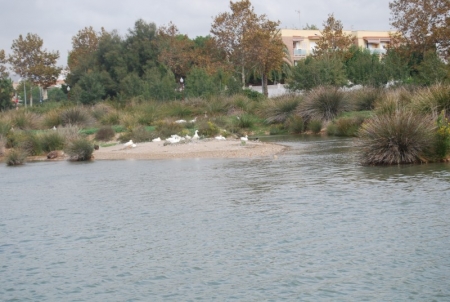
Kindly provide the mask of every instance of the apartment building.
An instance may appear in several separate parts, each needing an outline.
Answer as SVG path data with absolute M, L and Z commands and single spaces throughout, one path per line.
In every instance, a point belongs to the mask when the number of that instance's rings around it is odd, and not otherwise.
M 281 37 L 288 49 L 291 57 L 291 61 L 294 65 L 296 61 L 298 61 L 313 53 L 321 34 L 319 30 L 307 30 L 285 29 L 281 29 Z M 353 37 L 353 41 L 356 46 L 366 49 L 369 49 L 371 53 L 382 54 L 386 53 L 386 50 L 391 40 L 391 35 L 395 32 L 387 31 L 368 31 L 361 30 L 357 31 L 344 31 L 345 34 L 349 34 Z

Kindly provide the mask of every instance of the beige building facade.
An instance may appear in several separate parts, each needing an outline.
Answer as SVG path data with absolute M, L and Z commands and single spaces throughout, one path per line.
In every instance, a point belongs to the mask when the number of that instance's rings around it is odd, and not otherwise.
M 287 47 L 289 51 L 292 63 L 295 64 L 295 62 L 305 58 L 313 53 L 318 41 L 321 36 L 320 30 L 308 30 L 286 29 L 280 29 L 281 36 L 284 43 Z M 370 53 L 385 54 L 391 39 L 391 35 L 395 33 L 391 31 L 366 31 L 362 30 L 360 31 L 344 31 L 345 34 L 350 34 L 353 38 L 353 42 L 355 45 L 364 49 L 369 49 Z

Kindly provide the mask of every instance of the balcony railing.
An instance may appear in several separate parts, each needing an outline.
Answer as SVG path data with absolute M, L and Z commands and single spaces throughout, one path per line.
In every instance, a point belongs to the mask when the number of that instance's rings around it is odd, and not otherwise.
M 376 48 L 372 48 L 374 49 L 369 49 L 371 54 L 386 54 L 386 49 Z
M 306 56 L 307 54 L 306 50 L 304 49 L 294 49 L 294 56 Z

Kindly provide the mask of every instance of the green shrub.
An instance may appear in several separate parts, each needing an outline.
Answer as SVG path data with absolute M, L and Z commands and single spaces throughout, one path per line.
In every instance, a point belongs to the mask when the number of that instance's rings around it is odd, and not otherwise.
M 285 126 L 285 128 L 289 129 L 289 132 L 298 134 L 304 132 L 305 126 L 305 124 L 303 118 L 299 116 L 292 116 L 286 121 Z
M 43 124 L 44 128 L 50 129 L 51 128 L 56 127 L 62 124 L 61 113 L 60 115 L 60 110 L 56 109 L 49 111 L 43 115 Z
M 172 136 L 170 135 L 178 134 L 183 128 L 184 127 L 180 124 L 171 122 L 164 121 L 160 121 L 156 123 L 156 131 L 154 135 L 157 137 L 166 138 Z
M 263 94 L 251 89 L 250 89 L 247 88 L 242 90 L 242 94 L 246 96 L 248 98 L 255 101 L 260 101 L 265 99 L 266 98 Z
M 165 116 L 172 117 L 183 118 L 188 117 L 193 115 L 193 110 L 187 104 L 177 101 L 167 103 L 164 107 L 163 105 L 162 109 L 163 113 Z
M 334 126 L 327 126 L 327 134 L 331 135 L 351 137 L 352 136 L 357 136 L 357 133 L 360 127 L 364 120 L 363 118 L 359 117 L 344 117 L 334 120 L 331 124 Z M 330 132 L 333 131 L 333 133 Z
M 198 123 L 198 131 L 203 135 L 207 137 L 211 137 L 216 135 L 220 133 L 220 130 L 216 124 L 210 121 L 200 121 L 202 122 Z
M 437 129 L 435 139 L 434 150 L 434 154 L 438 160 L 446 159 L 449 154 L 450 150 L 450 124 L 448 120 L 445 116 L 445 112 L 443 109 L 441 113 L 438 117 L 437 122 Z
M 102 102 L 103 103 L 97 103 L 91 110 L 91 114 L 97 121 L 101 121 L 105 116 L 114 111 L 114 109 L 110 106 Z
M 374 111 L 378 114 L 386 114 L 390 115 L 395 113 L 395 112 L 404 108 L 408 107 L 411 102 L 412 92 L 411 92 L 404 88 L 399 88 L 397 89 L 388 91 L 387 93 L 383 94 L 381 98 L 377 99 L 374 105 Z
M 35 132 L 28 131 L 15 131 L 8 136 L 9 141 L 9 146 L 15 148 L 20 149 L 28 155 L 32 156 L 34 155 L 38 155 L 42 153 L 42 148 L 40 140 Z
M 413 163 L 426 161 L 424 156 L 432 150 L 436 126 L 434 120 L 429 116 L 425 116 L 414 113 L 410 110 L 396 110 L 393 114 L 378 114 L 365 121 L 358 133 L 363 150 L 362 157 L 363 164 L 371 165 L 398 164 Z
M 0 120 L 0 136 L 5 136 L 10 132 L 12 127 L 10 122 L 2 120 Z
M 431 113 L 437 116 L 443 109 L 448 115 L 450 112 L 450 85 L 441 84 L 437 84 L 430 87 L 424 88 L 417 91 L 411 96 L 413 105 L 414 108 L 424 113 Z
M 68 155 L 70 160 L 75 161 L 83 161 L 90 160 L 92 157 L 94 151 L 94 147 L 92 143 L 88 140 L 84 138 L 79 138 L 69 142 L 66 146 L 64 152 Z
M 97 131 L 95 135 L 95 139 L 99 141 L 108 141 L 112 139 L 115 135 L 115 133 L 114 129 L 110 126 L 103 126 Z
M 269 134 L 272 135 L 278 135 L 286 133 L 286 130 L 283 124 L 272 124 L 269 130 Z
M 343 112 L 350 111 L 352 108 L 349 101 L 346 96 L 346 94 L 335 87 L 330 87 L 320 86 L 310 91 L 306 96 L 303 102 L 299 105 L 298 110 L 299 115 L 303 117 L 306 120 L 313 119 L 317 120 L 330 121 Z
M 0 136 L 0 156 L 3 156 L 5 154 L 6 138 L 1 135 Z
M 65 139 L 59 132 L 51 130 L 46 132 L 39 135 L 39 138 L 42 150 L 45 152 L 48 152 L 56 150 L 61 150 L 63 149 L 65 144 Z
M 307 129 L 311 131 L 315 134 L 319 133 L 321 131 L 322 127 L 322 121 L 319 119 L 312 119 L 308 122 L 307 127 Z
M 103 125 L 115 125 L 120 124 L 120 116 L 118 112 L 119 111 L 114 110 L 110 112 L 109 112 L 102 116 L 101 120 L 100 118 L 100 123 Z
M 21 165 L 25 163 L 27 155 L 27 153 L 20 149 L 11 149 L 6 156 L 5 161 L 8 166 L 10 166 Z
M 253 115 L 247 114 L 243 114 L 235 120 L 235 121 L 237 128 L 242 128 L 240 129 L 247 128 L 251 128 L 255 125 L 256 121 L 256 119 Z

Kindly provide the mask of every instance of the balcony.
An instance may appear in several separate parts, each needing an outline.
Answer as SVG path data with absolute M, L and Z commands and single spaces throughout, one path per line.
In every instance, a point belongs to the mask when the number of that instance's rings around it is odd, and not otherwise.
M 304 49 L 294 49 L 294 56 L 305 56 L 307 55 L 307 51 Z
M 370 53 L 373 54 L 386 54 L 386 49 L 378 48 L 373 48 L 371 49 L 369 48 Z

